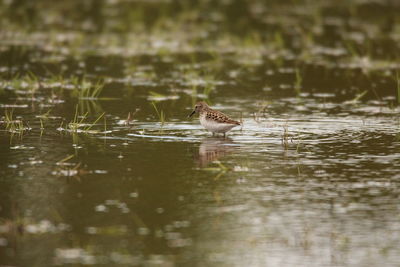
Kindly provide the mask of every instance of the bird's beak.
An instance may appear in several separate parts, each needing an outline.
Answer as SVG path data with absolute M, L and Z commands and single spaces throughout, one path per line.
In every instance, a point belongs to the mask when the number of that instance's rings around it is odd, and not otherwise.
M 195 110 L 193 110 L 193 111 L 189 116 L 188 114 L 188 118 L 192 117 L 193 115 L 194 113 L 195 115 Z

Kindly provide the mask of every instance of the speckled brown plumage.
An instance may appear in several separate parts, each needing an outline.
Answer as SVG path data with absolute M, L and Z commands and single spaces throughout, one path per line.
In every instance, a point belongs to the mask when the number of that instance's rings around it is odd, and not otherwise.
M 206 119 L 213 120 L 221 123 L 225 123 L 239 125 L 241 124 L 239 122 L 229 118 L 229 117 L 221 112 L 214 110 L 213 110 L 210 108 L 207 109 L 203 111 L 206 115 Z
M 189 116 L 190 118 L 193 114 L 198 113 L 199 115 L 201 125 L 205 127 L 208 130 L 214 133 L 222 133 L 224 134 L 229 131 L 236 126 L 241 125 L 241 123 L 230 118 L 226 115 L 219 111 L 214 110 L 209 107 L 205 102 L 198 102 L 195 106 L 194 110 Z

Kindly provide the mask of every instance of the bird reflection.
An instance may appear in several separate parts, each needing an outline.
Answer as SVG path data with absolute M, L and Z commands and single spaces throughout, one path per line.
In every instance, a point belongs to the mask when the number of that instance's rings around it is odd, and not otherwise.
M 231 145 L 235 143 L 229 138 L 224 138 L 210 137 L 202 140 L 200 145 L 198 154 L 195 159 L 199 167 L 205 167 L 211 162 L 215 161 L 228 154 L 233 153 L 234 149 Z

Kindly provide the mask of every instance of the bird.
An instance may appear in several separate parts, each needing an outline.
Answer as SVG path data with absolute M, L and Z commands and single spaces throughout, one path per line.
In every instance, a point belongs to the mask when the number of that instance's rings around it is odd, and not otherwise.
M 198 112 L 201 125 L 209 131 L 211 131 L 213 135 L 216 133 L 223 133 L 224 137 L 225 137 L 226 132 L 230 131 L 234 127 L 241 125 L 241 123 L 230 118 L 222 112 L 214 110 L 208 106 L 205 102 L 201 101 L 196 104 L 193 111 L 188 117 L 192 117 L 196 113 Z

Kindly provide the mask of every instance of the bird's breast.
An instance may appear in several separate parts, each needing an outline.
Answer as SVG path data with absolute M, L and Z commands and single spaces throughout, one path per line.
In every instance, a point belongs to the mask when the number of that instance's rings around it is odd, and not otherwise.
M 220 133 L 224 133 L 230 130 L 237 125 L 233 124 L 225 123 L 216 121 L 216 120 L 211 119 L 207 119 L 206 114 L 201 114 L 199 118 L 200 120 L 201 125 L 211 132 Z

